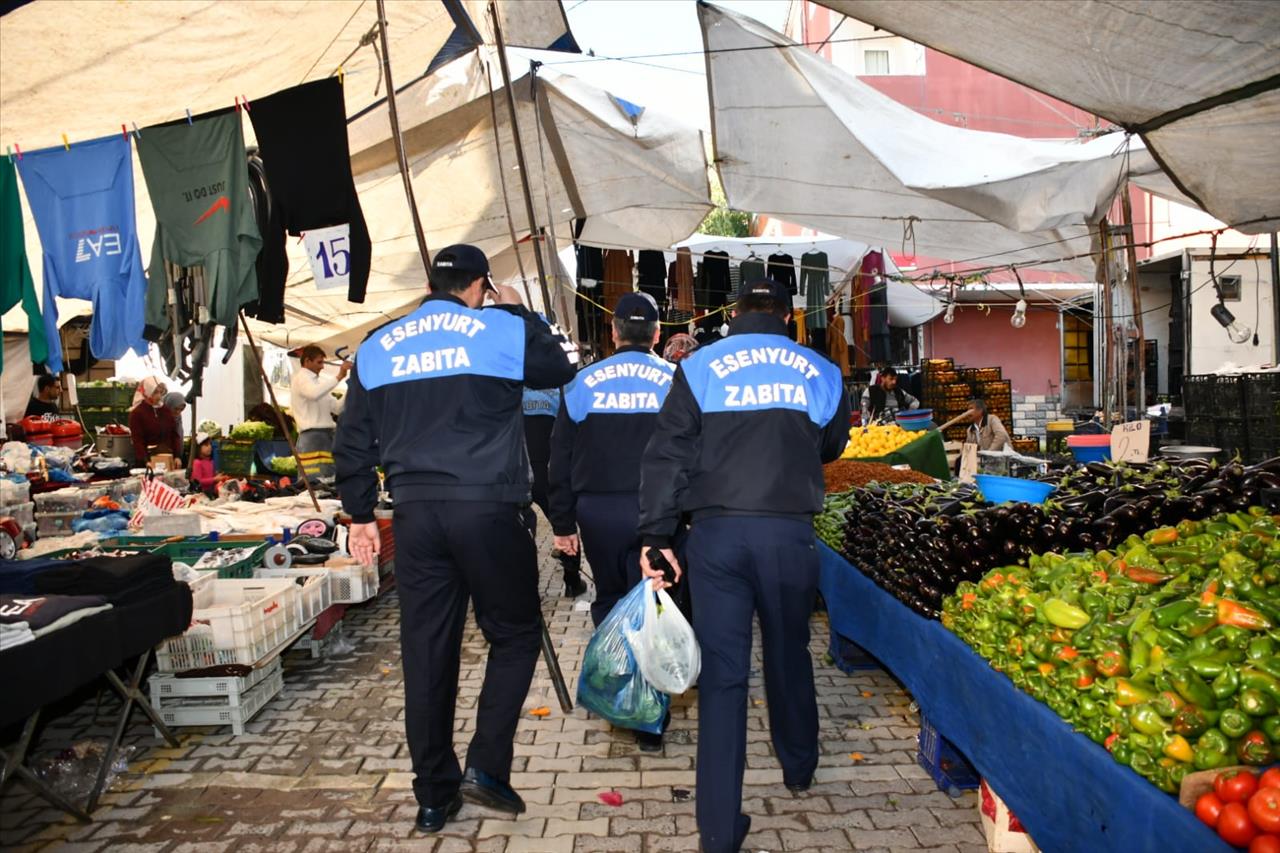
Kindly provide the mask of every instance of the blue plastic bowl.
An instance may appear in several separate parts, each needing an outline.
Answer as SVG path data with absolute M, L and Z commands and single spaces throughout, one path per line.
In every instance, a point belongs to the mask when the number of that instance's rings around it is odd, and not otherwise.
M 905 431 L 923 431 L 929 429 L 932 425 L 932 420 L 928 418 L 919 420 L 899 421 L 897 425 Z
M 895 415 L 898 426 L 907 431 L 919 431 L 926 430 L 932 425 L 932 409 L 918 409 L 899 412 Z
M 1111 450 L 1109 446 L 1085 446 L 1083 447 L 1071 447 L 1070 449 L 1076 461 L 1082 463 L 1086 463 L 1100 461 L 1106 461 L 1111 459 Z
M 1032 504 L 1042 504 L 1055 489 L 1054 485 L 1026 479 L 992 475 L 974 475 L 978 488 L 986 500 L 992 503 L 1021 502 Z

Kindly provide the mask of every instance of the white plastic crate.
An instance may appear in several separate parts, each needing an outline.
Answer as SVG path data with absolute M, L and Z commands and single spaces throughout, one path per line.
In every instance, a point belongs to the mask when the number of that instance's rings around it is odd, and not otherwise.
M 175 672 L 228 664 L 253 665 L 300 629 L 299 587 L 290 579 L 219 579 L 212 581 L 212 604 L 193 612 L 193 625 L 185 634 L 165 641 L 157 647 L 157 669 L 161 672 Z
M 376 566 L 363 567 L 359 566 L 329 567 L 330 579 L 333 590 L 332 599 L 334 603 L 361 603 L 370 599 L 377 595 L 379 588 L 379 576 Z
M 333 588 L 329 570 L 323 567 L 308 568 L 301 567 L 284 569 L 259 568 L 255 570 L 255 578 L 291 578 L 299 588 L 300 617 L 299 624 L 305 624 L 313 620 L 333 603 Z
M 220 701 L 220 697 L 172 697 L 155 706 L 161 719 L 167 726 L 175 727 L 214 725 L 231 726 L 234 735 L 243 735 L 245 725 L 262 707 L 279 693 L 283 686 L 283 674 L 277 668 L 274 673 L 266 677 L 258 684 L 237 697 L 239 703 L 232 703 L 229 697 L 224 701 Z
M 75 511 L 79 512 L 90 508 L 94 501 L 108 494 L 107 489 L 98 487 L 68 487 L 34 495 L 33 500 L 38 514 L 51 513 L 65 513 Z
M 0 505 L 24 504 L 30 500 L 30 482 L 26 479 L 19 481 L 12 480 L 7 477 L 0 477 Z
M 154 673 L 148 681 L 153 706 L 159 707 L 172 697 L 221 697 L 227 699 L 232 706 L 239 706 L 243 697 L 261 682 L 282 670 L 281 658 L 275 657 L 270 663 L 243 676 L 190 678 L 181 678 L 169 673 Z
M 67 512 L 37 512 L 34 517 L 37 527 L 37 535 L 41 538 L 68 536 L 73 534 L 72 523 L 83 516 L 86 510 L 81 509 Z
M 214 603 L 214 590 L 213 585 L 217 578 L 217 571 L 198 571 L 195 580 L 187 582 L 192 591 L 193 603 L 193 612 L 211 607 Z
M 35 506 L 34 502 L 27 502 L 4 506 L 0 506 L 0 516 L 11 516 L 20 527 L 35 523 Z

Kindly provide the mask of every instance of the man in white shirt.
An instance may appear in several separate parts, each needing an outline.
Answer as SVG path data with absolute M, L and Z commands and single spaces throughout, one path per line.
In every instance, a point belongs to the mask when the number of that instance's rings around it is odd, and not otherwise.
M 326 355 L 323 349 L 314 345 L 307 345 L 300 352 L 300 368 L 294 372 L 291 381 L 291 411 L 296 421 L 298 432 L 297 448 L 304 471 L 310 477 L 334 477 L 334 465 L 332 453 L 335 434 L 335 399 L 331 392 L 346 378 L 351 366 L 349 361 L 343 361 L 336 375 L 322 375 Z

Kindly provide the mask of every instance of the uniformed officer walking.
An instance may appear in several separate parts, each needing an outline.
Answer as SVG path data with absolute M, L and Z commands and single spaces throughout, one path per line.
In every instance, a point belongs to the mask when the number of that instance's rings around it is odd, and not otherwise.
M 818 719 L 809 646 L 809 621 L 815 605 L 819 566 L 811 517 L 823 507 L 823 463 L 838 458 L 848 441 L 849 407 L 837 366 L 786 336 L 792 300 L 784 286 L 769 279 L 745 285 L 725 339 L 701 348 L 680 363 L 644 459 L 640 498 L 640 527 L 645 547 L 660 547 L 668 561 L 679 566 L 669 544 L 683 511 L 693 515 L 685 554 L 693 596 L 698 605 L 694 627 L 702 652 L 697 760 L 697 821 L 704 851 L 739 851 L 751 820 L 740 812 L 745 759 L 747 698 L 754 614 L 759 614 L 771 735 L 787 787 L 797 794 L 807 790 L 818 762 Z M 645 576 L 662 577 L 642 558 Z
M 376 465 L 383 467 L 393 499 L 407 730 L 418 810 L 416 826 L 424 832 L 439 831 L 465 800 L 516 815 L 524 811 L 524 802 L 509 784 L 515 730 L 540 650 L 540 612 L 536 547 L 521 521 L 521 508 L 531 497 L 521 411 L 521 385 L 539 388 L 563 385 L 573 377 L 569 348 L 546 324 L 521 306 L 503 305 L 481 309 L 489 273 L 487 257 L 476 247 L 456 244 L 437 253 L 430 272 L 431 294 L 416 311 L 375 331 L 359 348 L 334 451 L 343 508 L 351 514 L 350 549 L 359 560 L 370 561 L 380 541 L 372 513 L 377 499 Z M 470 597 L 490 651 L 464 774 L 452 746 L 460 648 Z

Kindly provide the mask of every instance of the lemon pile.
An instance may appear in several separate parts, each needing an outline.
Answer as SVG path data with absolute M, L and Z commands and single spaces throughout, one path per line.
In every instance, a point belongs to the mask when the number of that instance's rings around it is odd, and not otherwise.
M 882 457 L 910 443 L 921 436 L 920 432 L 907 431 L 895 424 L 850 428 L 850 441 L 842 455 L 844 459 L 855 458 Z

